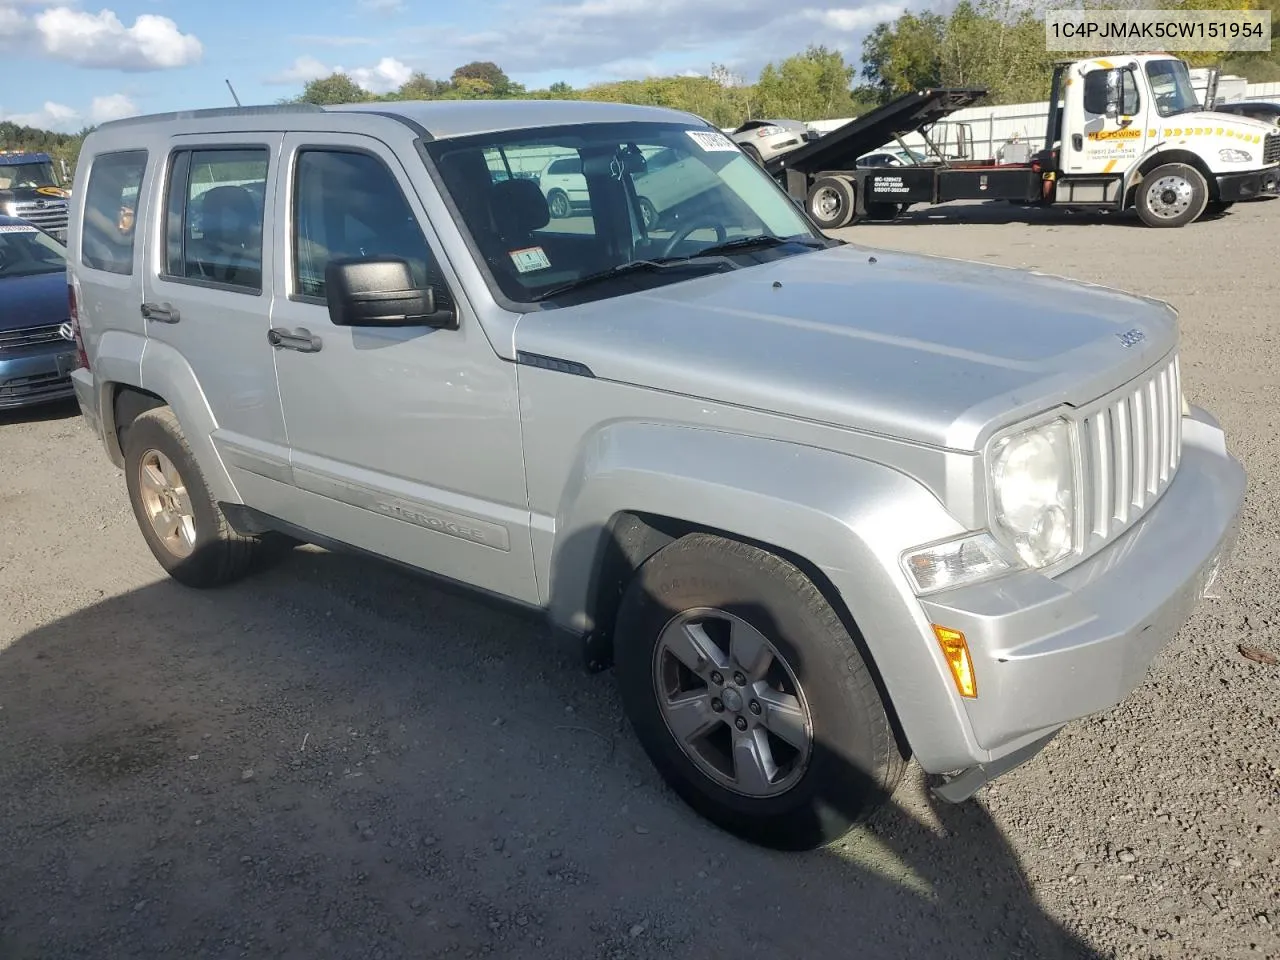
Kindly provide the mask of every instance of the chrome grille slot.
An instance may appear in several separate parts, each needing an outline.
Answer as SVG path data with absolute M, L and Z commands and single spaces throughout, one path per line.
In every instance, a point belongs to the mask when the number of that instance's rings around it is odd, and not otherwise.
M 1090 553 L 1127 529 L 1155 503 L 1170 483 L 1180 462 L 1182 431 L 1180 360 L 1176 357 L 1136 387 L 1131 387 L 1084 417 L 1081 422 L 1082 462 L 1088 495 L 1084 501 L 1086 540 L 1083 552 Z
M 53 231 L 66 229 L 68 221 L 68 206 L 66 200 L 46 200 L 44 201 L 24 201 L 13 204 L 14 216 L 26 220 L 42 229 Z
M 1280 134 L 1268 134 L 1265 141 L 1263 155 L 1263 163 L 1268 164 L 1280 161 Z
M 59 325 L 45 325 L 0 332 L 0 350 L 13 349 L 42 345 L 55 342 L 67 343 L 61 334 Z

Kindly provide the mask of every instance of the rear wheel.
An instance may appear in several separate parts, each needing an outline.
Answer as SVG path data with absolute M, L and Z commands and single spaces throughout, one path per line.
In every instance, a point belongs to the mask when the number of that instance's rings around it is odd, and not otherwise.
M 211 587 L 229 583 L 246 575 L 275 543 L 271 538 L 247 537 L 234 531 L 210 493 L 171 407 L 151 408 L 138 416 L 124 433 L 125 476 L 130 500 L 141 532 L 157 561 L 172 578 L 190 587 Z
M 822 177 L 815 182 L 808 193 L 807 204 L 809 215 L 824 229 L 837 229 L 848 225 L 854 217 L 856 195 L 854 185 L 848 180 L 842 177 Z
M 1138 188 L 1137 203 L 1138 214 L 1146 225 L 1156 227 L 1181 227 L 1199 218 L 1208 204 L 1208 186 L 1202 174 L 1192 166 L 1180 163 L 1170 163 L 1158 167 L 1146 174 Z
M 646 197 L 639 197 L 638 201 L 643 222 L 646 229 L 652 229 L 657 225 L 659 218 L 658 212 L 651 201 Z
M 553 189 L 548 196 L 548 204 L 550 213 L 553 218 L 561 219 L 569 217 L 572 211 L 571 203 L 567 195 L 563 190 L 557 189 Z
M 663 777 L 690 806 L 727 831 L 759 844 L 780 849 L 807 849 L 834 841 L 887 800 L 901 779 L 905 764 L 876 686 L 853 638 L 812 581 L 793 564 L 756 547 L 706 534 L 693 534 L 671 543 L 643 564 L 624 595 L 615 633 L 616 666 L 623 703 L 640 742 Z

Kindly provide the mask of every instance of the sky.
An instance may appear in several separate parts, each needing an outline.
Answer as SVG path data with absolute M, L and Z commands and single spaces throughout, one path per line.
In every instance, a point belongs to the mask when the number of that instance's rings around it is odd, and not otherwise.
M 341 69 L 373 93 L 394 90 L 416 70 L 438 79 L 447 78 L 459 64 L 490 59 L 531 90 L 562 81 L 574 85 L 658 75 L 708 73 L 712 63 L 722 63 L 752 81 L 762 66 L 819 43 L 841 51 L 857 66 L 862 39 L 876 23 L 897 17 L 909 4 L 895 0 L 389 0 L 0 0 L 0 119 L 71 133 L 91 124 L 136 114 L 233 105 L 228 79 L 242 103 L 268 104 L 300 92 L 306 81 Z

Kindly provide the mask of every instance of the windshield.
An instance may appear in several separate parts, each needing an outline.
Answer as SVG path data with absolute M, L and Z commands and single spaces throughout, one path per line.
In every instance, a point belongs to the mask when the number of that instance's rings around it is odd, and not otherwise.
M 20 188 L 33 188 L 56 185 L 52 164 L 47 162 L 34 162 L 9 165 L 0 165 L 0 190 L 8 190 Z
M 1175 114 L 1199 110 L 1201 106 L 1193 87 L 1187 65 L 1181 60 L 1159 60 L 1146 63 L 1146 70 L 1151 86 L 1157 109 L 1161 116 L 1170 116 Z
M 0 278 L 7 278 L 61 272 L 66 270 L 65 248 L 51 237 L 32 226 L 20 224 L 0 224 Z
M 802 254 L 824 241 L 775 182 L 719 131 L 676 123 L 622 123 L 580 125 L 509 132 L 430 142 L 424 148 L 437 166 L 461 220 L 503 298 L 517 304 L 598 298 L 648 285 L 681 281 L 711 270 L 738 269 L 772 258 Z M 679 262 L 681 269 L 661 270 L 656 267 Z M 654 270 L 626 269 L 631 263 Z M 734 244 L 722 252 L 711 248 Z

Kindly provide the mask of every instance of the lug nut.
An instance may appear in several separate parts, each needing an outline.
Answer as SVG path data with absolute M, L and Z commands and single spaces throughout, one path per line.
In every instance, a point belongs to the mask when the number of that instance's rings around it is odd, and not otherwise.
M 735 723 L 736 728 L 741 731 L 745 731 L 747 729 L 748 725 L 747 721 L 740 716 L 736 718 Z
M 762 711 L 762 707 L 758 701 L 752 700 L 749 704 L 749 709 L 751 713 L 758 716 Z
M 734 682 L 740 686 L 745 686 L 747 682 L 747 679 L 744 674 L 740 672 L 736 672 L 734 675 Z
M 713 698 L 711 701 L 711 707 L 714 712 L 721 712 L 724 710 L 724 706 L 722 702 L 719 698 Z
M 721 673 L 717 671 L 712 671 L 711 678 L 712 682 L 718 685 L 723 685 L 723 677 Z

